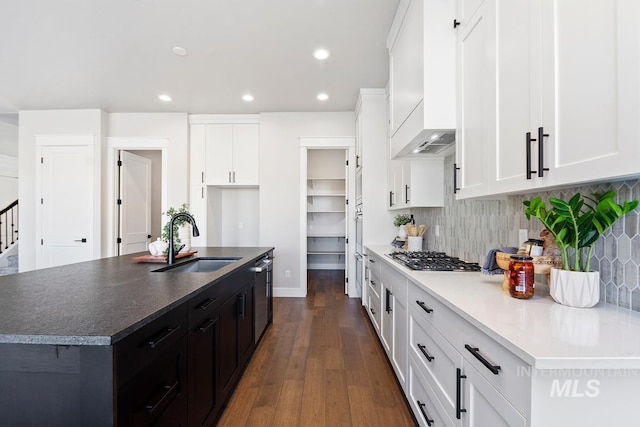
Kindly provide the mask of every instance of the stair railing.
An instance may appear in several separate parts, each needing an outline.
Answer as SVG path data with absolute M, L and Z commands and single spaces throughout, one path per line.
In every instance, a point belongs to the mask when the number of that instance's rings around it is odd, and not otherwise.
M 19 207 L 18 200 L 16 200 L 0 211 L 0 254 L 9 247 L 9 244 L 14 244 L 18 239 L 18 212 Z M 8 230 L 10 225 L 10 231 Z

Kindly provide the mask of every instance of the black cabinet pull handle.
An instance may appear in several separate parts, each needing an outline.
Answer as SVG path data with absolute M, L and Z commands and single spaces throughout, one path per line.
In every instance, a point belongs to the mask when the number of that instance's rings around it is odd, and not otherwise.
M 428 414 L 426 411 L 426 404 L 418 400 L 416 402 L 428 426 L 432 426 L 434 422 L 434 420 L 429 418 Z
M 160 345 L 161 343 L 167 339 L 178 330 L 180 329 L 180 325 L 175 326 L 177 327 L 172 328 L 168 328 L 160 334 L 157 338 L 155 337 L 149 340 L 147 344 L 150 348 L 154 349 Z
M 218 298 L 208 298 L 196 307 L 198 309 L 206 310 L 206 309 L 218 300 Z
M 423 354 L 424 355 L 428 362 L 432 362 L 434 359 L 434 357 L 429 354 L 426 350 L 426 346 L 425 346 L 421 344 L 417 344 L 417 346 L 419 349 Z
M 372 308 L 370 308 L 371 313 L 375 316 L 375 310 Z
M 425 305 L 425 303 L 421 301 L 417 300 L 416 301 L 416 302 L 422 309 L 428 313 L 432 313 L 433 311 L 434 310 Z
M 238 296 L 239 300 L 239 308 L 240 312 L 239 314 L 241 319 L 245 319 L 246 315 L 246 294 L 244 293 Z
M 453 184 L 454 194 L 455 194 L 461 189 L 458 187 L 457 178 L 457 171 L 461 170 L 460 169 L 457 165 L 457 163 L 454 163 L 453 168 Z
M 389 207 L 392 207 L 393 205 L 393 193 L 391 190 L 389 193 Z
M 549 168 L 544 168 L 544 146 L 543 142 L 544 138 L 549 136 L 549 134 L 545 134 L 543 127 L 539 127 L 538 130 L 538 177 L 544 177 L 544 171 L 549 171 Z
M 370 264 L 371 263 L 375 263 L 375 260 L 371 259 L 369 259 Z
M 198 328 L 198 331 L 202 333 L 206 333 L 211 327 L 214 323 L 215 323 L 213 319 L 208 319 L 202 323 Z
M 392 292 L 388 288 L 384 291 L 386 291 L 386 304 L 385 302 L 386 307 L 385 309 L 387 313 L 390 313 L 392 310 L 390 304 L 390 298 L 392 294 Z
M 204 173 L 202 170 L 201 175 L 201 183 L 204 183 Z
M 356 167 L 360 167 L 360 162 L 359 164 L 360 156 L 358 155 L 356 155 Z
M 409 193 L 409 187 L 410 189 L 409 185 L 405 185 L 405 203 L 409 203 L 410 199 L 409 201 L 408 191 Z
M 173 385 L 169 385 L 163 386 L 159 389 L 161 396 L 157 399 L 155 403 L 145 405 L 145 410 L 151 415 L 162 403 L 172 392 L 178 385 L 180 381 L 176 381 Z
M 461 23 L 455 19 L 453 21 L 453 27 L 454 29 L 458 26 L 462 24 Z
M 370 280 L 370 282 L 374 287 L 376 283 L 374 280 Z
M 465 344 L 465 347 L 469 352 L 495 375 L 498 375 L 500 370 L 501 370 L 501 366 L 492 364 L 484 357 L 479 353 L 479 348 L 470 346 L 469 344 Z
M 531 170 L 532 165 L 531 152 L 531 143 L 536 141 L 536 139 L 532 138 L 531 137 L 531 132 L 527 132 L 526 135 L 526 179 L 530 180 L 533 174 L 537 173 L 537 171 L 533 170 Z
M 456 368 L 456 418 L 461 420 L 461 414 L 467 412 L 466 409 L 461 408 L 461 380 L 467 378 L 466 375 L 462 375 L 460 368 Z

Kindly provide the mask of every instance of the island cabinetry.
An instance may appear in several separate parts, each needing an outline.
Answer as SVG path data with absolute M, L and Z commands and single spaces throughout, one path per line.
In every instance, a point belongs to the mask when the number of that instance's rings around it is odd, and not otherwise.
M 186 338 L 188 319 L 187 304 L 182 304 L 119 342 L 115 346 L 115 359 L 117 390 L 117 426 L 172 425 L 186 424 L 187 416 L 187 342 Z
M 214 416 L 220 408 L 221 402 L 218 386 L 218 352 L 221 346 L 219 321 L 220 287 L 213 286 L 206 291 L 191 300 L 189 306 L 188 364 L 189 368 L 188 374 L 189 388 L 189 426 L 204 426 L 208 416 Z
M 220 325 L 220 340 L 222 344 L 219 351 L 219 372 L 220 390 L 223 401 L 228 397 L 241 373 L 245 363 L 251 355 L 255 346 L 253 334 L 253 295 L 254 283 L 250 281 L 243 284 L 241 288 L 235 291 L 232 296 L 223 303 L 220 309 L 219 319 Z

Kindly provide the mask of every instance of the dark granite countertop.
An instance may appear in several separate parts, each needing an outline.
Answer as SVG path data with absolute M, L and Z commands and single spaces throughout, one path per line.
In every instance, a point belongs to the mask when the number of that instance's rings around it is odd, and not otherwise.
M 218 282 L 273 248 L 267 247 L 210 247 L 193 249 L 198 251 L 195 257 L 241 257 L 239 261 L 214 272 L 208 273 L 188 273 L 152 272 L 167 264 L 151 263 L 136 263 L 130 259 L 142 253 L 121 256 L 38 270 L 0 277 L 0 343 L 75 345 L 111 345 L 197 294 L 210 284 Z M 177 263 L 186 261 L 193 258 L 182 258 Z

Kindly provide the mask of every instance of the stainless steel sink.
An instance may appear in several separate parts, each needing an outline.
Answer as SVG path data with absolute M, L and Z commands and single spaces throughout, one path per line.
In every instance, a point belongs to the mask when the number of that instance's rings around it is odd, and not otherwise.
M 154 271 L 155 272 L 212 272 L 236 262 L 241 258 L 198 258 L 172 265 L 170 265 Z

